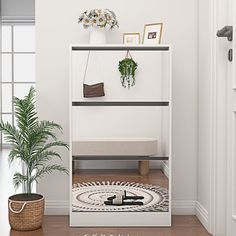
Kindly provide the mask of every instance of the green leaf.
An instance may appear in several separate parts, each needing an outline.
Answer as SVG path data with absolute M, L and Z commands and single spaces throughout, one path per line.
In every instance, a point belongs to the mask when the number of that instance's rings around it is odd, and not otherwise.
M 27 183 L 27 176 L 20 174 L 22 173 L 16 172 L 13 177 L 13 183 L 16 190 L 20 185 L 25 183 L 26 181 Z

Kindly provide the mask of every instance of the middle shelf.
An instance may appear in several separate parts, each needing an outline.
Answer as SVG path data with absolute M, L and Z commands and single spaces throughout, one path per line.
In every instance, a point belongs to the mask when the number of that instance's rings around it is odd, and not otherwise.
M 169 101 L 89 101 L 91 102 L 83 101 L 73 101 L 72 104 L 72 106 L 169 106 Z
M 129 161 L 138 160 L 142 161 L 153 160 L 169 160 L 169 157 L 165 156 L 159 156 L 155 155 L 151 156 L 118 156 L 119 155 L 115 156 L 109 155 L 105 156 L 91 155 L 73 155 L 72 158 L 74 160 L 115 160 L 122 160 Z

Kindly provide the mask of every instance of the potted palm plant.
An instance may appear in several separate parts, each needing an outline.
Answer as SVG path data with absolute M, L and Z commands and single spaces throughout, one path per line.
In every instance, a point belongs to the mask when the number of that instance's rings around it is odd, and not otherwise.
M 38 182 L 40 178 L 55 171 L 63 172 L 68 174 L 68 170 L 64 167 L 58 164 L 52 164 L 51 160 L 55 158 L 61 158 L 60 154 L 56 151 L 52 149 L 56 147 L 63 147 L 68 149 L 68 145 L 62 141 L 58 141 L 54 131 L 58 130 L 62 131 L 61 126 L 51 121 L 39 121 L 35 107 L 35 89 L 31 87 L 28 95 L 21 99 L 15 97 L 13 102 L 15 107 L 16 126 L 1 121 L 0 125 L 0 129 L 5 136 L 5 141 L 11 145 L 11 150 L 9 154 L 9 161 L 10 165 L 14 160 L 19 160 L 23 167 L 21 172 L 16 172 L 13 177 L 13 181 L 15 188 L 17 188 L 22 185 L 25 190 L 23 194 L 17 194 L 10 196 L 8 201 L 9 211 L 9 222 L 12 228 L 16 230 L 34 230 L 40 228 L 42 224 L 44 212 L 44 198 L 41 194 L 32 193 L 32 187 L 33 183 Z

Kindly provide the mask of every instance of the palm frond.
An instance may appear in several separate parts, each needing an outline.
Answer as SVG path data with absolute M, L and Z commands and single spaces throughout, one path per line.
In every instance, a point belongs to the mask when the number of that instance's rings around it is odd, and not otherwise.
M 13 177 L 13 183 L 16 190 L 20 185 L 25 183 L 25 181 L 26 183 L 28 179 L 27 176 L 20 174 L 22 173 L 16 172 Z
M 40 153 L 35 155 L 33 159 L 33 156 L 31 160 L 32 160 L 31 167 L 32 169 L 36 169 L 43 166 L 49 161 L 51 161 L 55 156 L 55 158 L 59 158 L 60 160 L 62 159 L 60 154 L 59 153 L 55 151 L 50 150 L 48 151 L 40 152 Z
M 27 96 L 26 96 L 22 99 L 20 99 L 16 97 L 14 97 L 13 101 L 15 108 L 15 114 L 17 121 L 17 125 L 22 136 L 25 140 L 26 142 L 29 138 L 29 134 L 31 129 L 37 125 L 38 121 L 36 120 L 38 119 L 35 107 L 35 89 L 32 87 L 31 87 L 29 92 Z
M 18 130 L 14 127 L 8 122 L 4 123 L 2 120 L 0 123 L 0 129 L 3 133 L 5 136 L 5 141 L 11 144 L 20 145 L 21 143 L 21 136 Z
M 50 164 L 52 165 L 43 166 L 42 168 L 38 168 L 36 173 L 33 177 L 32 175 L 32 181 L 34 181 L 38 182 L 38 178 L 39 179 L 43 177 L 48 174 L 50 174 L 55 171 L 62 172 L 63 172 L 68 175 L 69 174 L 68 170 L 64 167 L 60 165 L 54 164 Z
M 56 147 L 64 147 L 68 149 L 69 149 L 68 143 L 67 145 L 65 142 L 59 141 L 56 141 L 48 143 L 42 147 L 39 151 L 40 152 L 42 152 L 49 149 L 49 148 Z
M 21 150 L 20 151 L 19 146 L 15 146 L 17 145 L 13 146 L 13 147 L 9 154 L 8 159 L 9 164 L 10 164 L 16 159 L 22 160 L 25 161 L 24 156 L 25 156 L 23 150 Z
M 51 138 L 55 140 L 57 139 L 56 136 L 53 131 L 56 129 L 60 130 L 61 132 L 62 128 L 60 125 L 59 125 L 51 121 L 40 121 L 35 127 L 30 130 L 30 140 L 32 140 L 32 143 L 39 144 L 45 143 L 49 138 Z

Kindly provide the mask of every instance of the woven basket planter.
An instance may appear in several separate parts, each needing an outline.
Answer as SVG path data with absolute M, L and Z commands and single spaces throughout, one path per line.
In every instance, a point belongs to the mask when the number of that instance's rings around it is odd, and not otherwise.
M 42 225 L 44 213 L 44 207 L 45 201 L 43 196 L 38 194 L 31 194 L 29 198 L 27 194 L 17 194 L 12 196 L 8 199 L 9 221 L 10 225 L 12 229 L 20 231 L 27 231 L 39 229 Z

